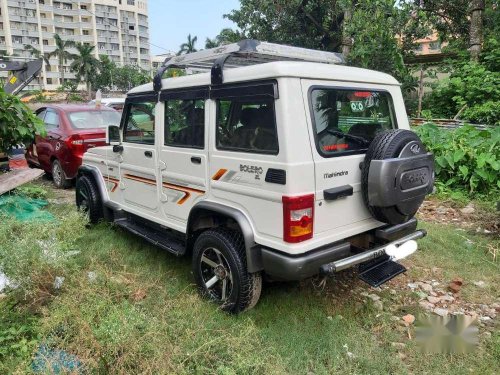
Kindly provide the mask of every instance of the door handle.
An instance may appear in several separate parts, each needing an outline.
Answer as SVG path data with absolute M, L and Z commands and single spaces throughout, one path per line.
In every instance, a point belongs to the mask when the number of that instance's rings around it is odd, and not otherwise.
M 323 191 L 324 199 L 328 201 L 329 200 L 336 200 L 336 199 L 353 195 L 353 187 L 350 185 L 345 185 L 337 187 L 326 190 Z
M 191 162 L 194 164 L 201 164 L 201 157 L 193 157 L 195 156 L 191 157 Z
M 144 154 L 146 157 L 151 158 L 152 158 L 153 154 L 152 155 L 152 151 L 145 151 Z

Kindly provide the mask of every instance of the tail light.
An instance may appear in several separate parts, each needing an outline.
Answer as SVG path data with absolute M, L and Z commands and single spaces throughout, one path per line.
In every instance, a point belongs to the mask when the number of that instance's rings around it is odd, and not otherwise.
M 282 196 L 283 208 L 283 219 L 284 235 L 283 237 L 285 242 L 294 243 L 305 241 L 313 237 L 314 204 L 314 194 L 294 197 Z
M 80 153 L 84 153 L 84 139 L 78 134 L 72 134 L 66 141 L 66 143 L 69 149 L 70 149 L 75 153 L 79 154 Z

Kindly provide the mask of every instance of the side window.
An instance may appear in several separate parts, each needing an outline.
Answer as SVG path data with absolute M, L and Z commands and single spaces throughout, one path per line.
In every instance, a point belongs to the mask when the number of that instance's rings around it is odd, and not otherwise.
M 37 114 L 37 117 L 43 121 L 44 121 L 45 113 L 46 115 L 46 111 L 45 109 L 43 110 Z
M 165 103 L 165 145 L 171 146 L 197 148 L 204 149 L 205 120 L 205 111 L 204 113 L 205 104 L 204 100 L 167 100 Z
M 51 110 L 47 110 L 45 115 L 44 122 L 47 130 L 51 130 L 56 129 L 59 127 L 59 116 L 56 111 Z
M 221 99 L 217 100 L 217 132 L 216 136 L 217 148 L 223 150 L 227 150 L 271 154 L 278 154 L 278 141 L 276 127 L 274 104 L 274 99 L 267 97 L 254 97 L 256 98 L 234 99 Z
M 123 140 L 126 142 L 142 144 L 154 145 L 155 141 L 155 114 L 154 114 L 156 102 L 142 102 L 140 103 L 131 103 L 126 108 L 127 115 L 125 124 Z

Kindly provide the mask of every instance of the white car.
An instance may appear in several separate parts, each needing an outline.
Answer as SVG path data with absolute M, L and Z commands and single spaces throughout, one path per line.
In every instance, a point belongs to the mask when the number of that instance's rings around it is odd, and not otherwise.
M 125 98 L 104 98 L 102 99 L 101 100 L 101 105 L 108 107 L 110 107 L 121 112 L 122 111 L 125 104 Z M 96 105 L 96 100 L 94 100 L 96 99 L 92 100 L 87 104 L 94 106 Z
M 237 313 L 254 306 L 260 295 L 263 273 L 280 280 L 298 280 L 319 274 L 332 275 L 343 269 L 359 265 L 360 277 L 369 284 L 377 286 L 406 270 L 395 261 L 414 252 L 417 247 L 414 240 L 425 236 L 425 231 L 418 230 L 414 216 L 426 195 L 432 191 L 434 178 L 433 159 L 416 135 L 410 131 L 399 83 L 387 74 L 343 65 L 340 55 L 254 41 L 243 42 L 172 58 L 160 70 L 153 83 L 135 88 L 128 93 L 120 127 L 109 126 L 107 136 L 109 146 L 92 148 L 84 156 L 76 187 L 76 204 L 87 212 L 92 222 L 106 219 L 177 255 L 191 255 L 193 274 L 202 294 L 219 303 L 224 310 Z M 209 67 L 211 72 L 161 79 L 168 66 Z

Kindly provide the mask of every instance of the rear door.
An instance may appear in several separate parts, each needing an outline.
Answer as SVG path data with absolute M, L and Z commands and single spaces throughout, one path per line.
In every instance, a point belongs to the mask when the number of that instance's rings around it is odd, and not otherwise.
M 360 165 L 364 160 L 366 151 L 370 143 L 378 132 L 396 127 L 395 113 L 390 93 L 370 85 L 348 84 L 336 84 L 303 80 L 302 86 L 311 134 L 315 167 L 315 184 L 317 205 L 315 215 L 315 233 L 334 232 L 339 235 L 348 236 L 379 225 L 371 216 L 364 203 L 361 188 L 361 172 Z
M 46 130 L 46 137 L 37 136 L 36 141 L 36 151 L 41 167 L 47 171 L 51 171 L 51 157 L 56 155 L 61 146 L 62 133 L 59 112 L 53 109 L 49 108 L 45 111 L 44 122 Z
M 206 124 L 208 123 L 209 113 L 205 111 L 208 95 L 208 88 L 192 88 L 179 91 L 174 90 L 162 92 L 161 99 L 164 111 L 163 116 L 164 125 L 163 138 L 159 148 L 159 179 L 161 210 L 165 219 L 173 227 L 181 231 L 185 229 L 188 217 L 192 207 L 207 191 L 207 161 L 208 157 Z

